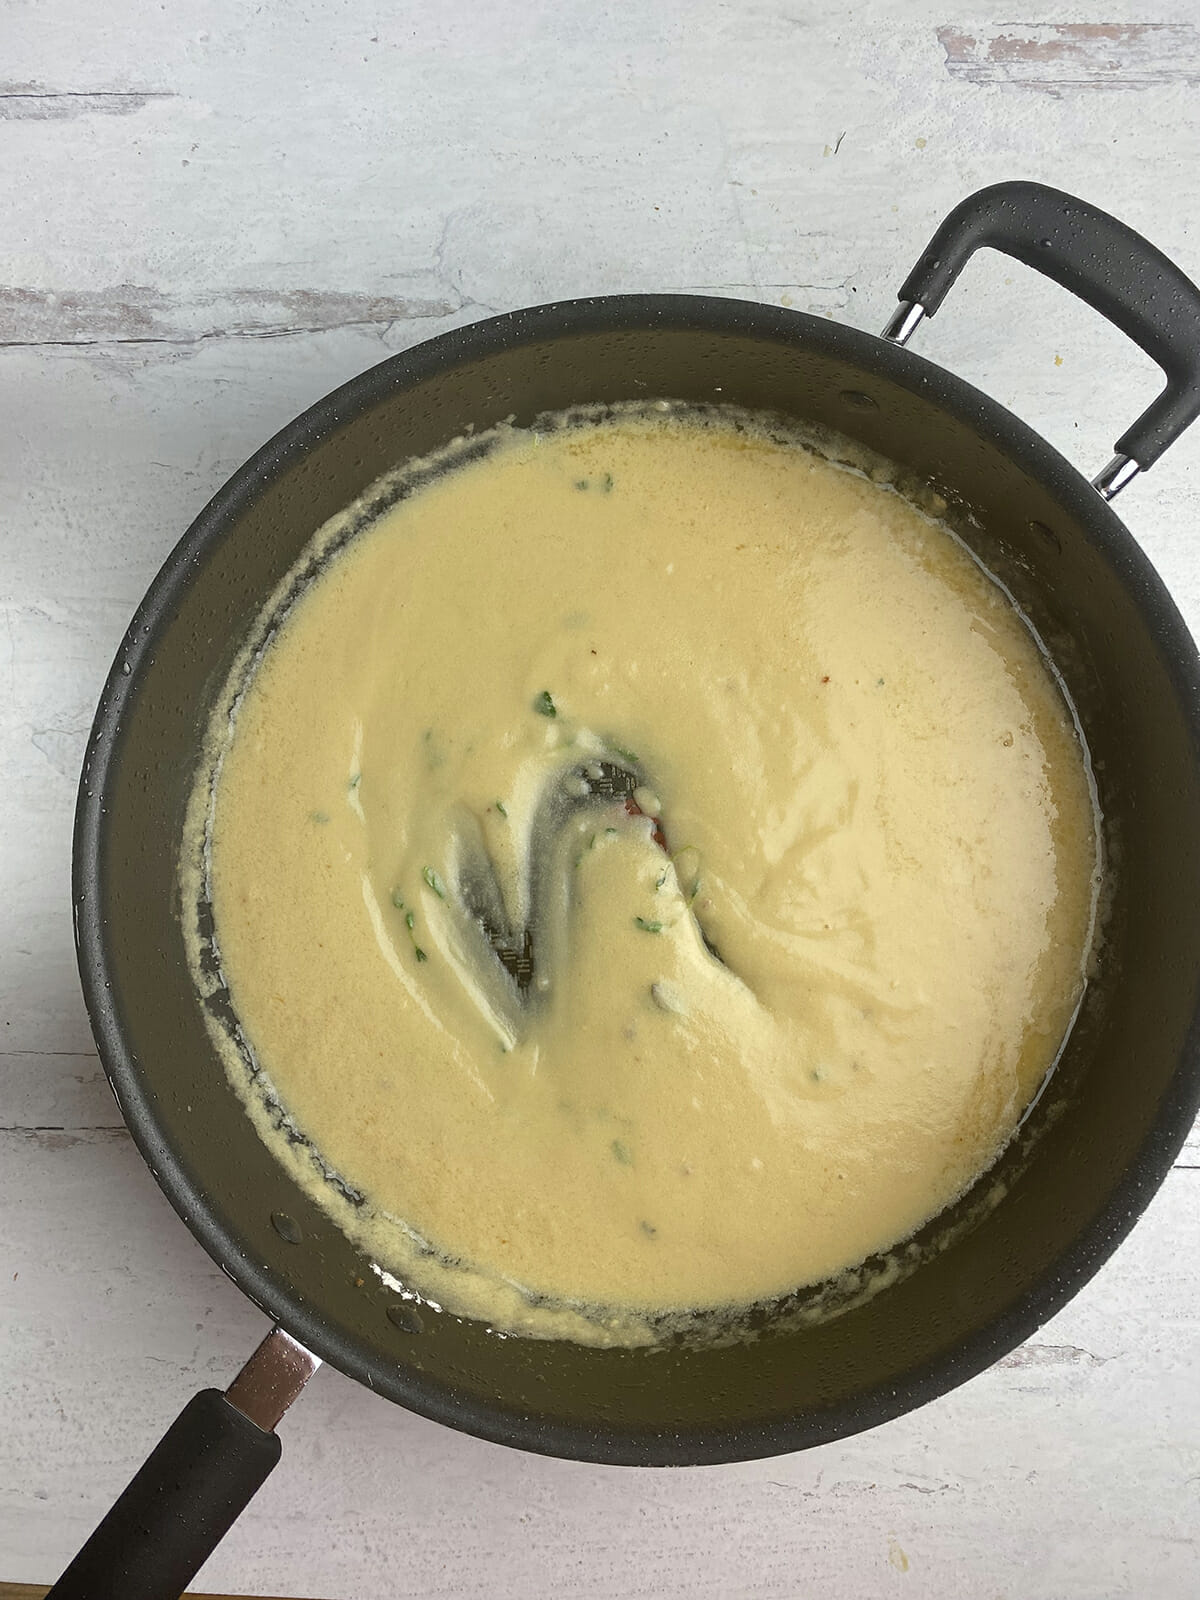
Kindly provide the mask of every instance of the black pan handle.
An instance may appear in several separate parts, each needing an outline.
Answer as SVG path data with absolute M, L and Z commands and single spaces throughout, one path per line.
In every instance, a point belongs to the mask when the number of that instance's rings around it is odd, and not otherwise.
M 1089 203 L 1047 186 L 1019 181 L 998 184 L 978 191 L 950 211 L 900 290 L 901 308 L 884 333 L 903 344 L 924 315 L 933 315 L 971 255 L 980 247 L 992 247 L 1034 268 L 1076 294 L 1134 340 L 1162 368 L 1167 380 L 1164 390 L 1115 445 L 1116 457 L 1095 484 L 1108 499 L 1138 471 L 1149 467 L 1200 413 L 1200 290 L 1177 266 L 1134 230 Z
M 278 1436 L 249 1421 L 218 1389 L 208 1389 L 196 1395 L 185 1407 L 50 1593 L 49 1600 L 176 1600 L 276 1465 L 282 1451 Z
M 225 1394 L 215 1389 L 203 1390 L 188 1403 L 50 1592 L 46 1600 L 176 1600 L 277 1464 L 282 1447 L 273 1427 L 319 1361 L 280 1329 L 274 1329 Z

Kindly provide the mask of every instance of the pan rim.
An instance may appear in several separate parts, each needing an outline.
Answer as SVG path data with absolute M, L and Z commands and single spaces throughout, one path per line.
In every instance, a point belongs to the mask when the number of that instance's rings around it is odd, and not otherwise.
M 492 1441 L 541 1453 L 604 1464 L 651 1465 L 713 1464 L 765 1457 L 853 1435 L 922 1405 L 975 1375 L 1027 1338 L 1076 1294 L 1122 1241 L 1166 1176 L 1200 1108 L 1200 995 L 1193 993 L 1192 1018 L 1180 1059 L 1141 1146 L 1100 1211 L 1032 1288 L 971 1338 L 899 1377 L 818 1411 L 791 1413 L 753 1424 L 708 1424 L 668 1430 L 564 1423 L 468 1397 L 404 1364 L 379 1362 L 321 1318 L 254 1258 L 213 1210 L 162 1130 L 151 1094 L 125 1037 L 113 995 L 104 926 L 102 870 L 107 793 L 123 710 L 153 655 L 157 634 L 201 554 L 248 503 L 342 424 L 394 390 L 413 387 L 448 369 L 515 346 L 605 331 L 738 333 L 833 354 L 929 400 L 998 444 L 1086 527 L 1121 575 L 1159 649 L 1187 724 L 1194 759 L 1200 766 L 1200 657 L 1174 602 L 1149 560 L 1109 505 L 1057 450 L 999 403 L 919 354 L 840 323 L 755 302 L 692 295 L 622 295 L 558 302 L 504 314 L 443 333 L 360 373 L 294 418 L 246 461 L 203 509 L 164 561 L 133 616 L 106 680 L 88 741 L 75 814 L 72 884 L 76 957 L 98 1054 L 135 1144 L 173 1207 L 215 1261 L 250 1299 L 309 1349 L 348 1375 L 418 1414 Z

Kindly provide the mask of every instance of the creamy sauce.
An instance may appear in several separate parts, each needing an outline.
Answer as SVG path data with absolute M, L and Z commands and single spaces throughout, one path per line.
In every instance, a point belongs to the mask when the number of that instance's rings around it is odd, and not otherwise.
M 503 1328 L 633 1342 L 664 1312 L 745 1304 L 828 1278 L 911 1235 L 994 1161 L 1052 1066 L 1082 992 L 1097 881 L 1097 838 L 1087 762 L 1059 688 L 1014 606 L 951 535 L 892 490 L 794 443 L 681 413 L 498 436 L 488 454 L 428 482 L 357 535 L 303 592 L 272 639 L 236 669 L 196 791 L 184 875 L 192 902 L 211 896 L 217 956 L 247 1043 L 225 1056 L 266 1137 L 358 1241 L 412 1288 Z M 260 1076 L 320 1156 L 320 1167 L 274 1131 L 244 1068 L 247 1045 Z M 320 1173 L 334 1171 L 366 1201 L 352 1208 Z M 206 980 L 198 923 L 190 939 L 198 981 Z

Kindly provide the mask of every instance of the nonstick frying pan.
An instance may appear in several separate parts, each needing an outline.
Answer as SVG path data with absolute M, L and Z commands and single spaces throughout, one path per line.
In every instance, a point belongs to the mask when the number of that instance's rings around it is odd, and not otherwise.
M 279 1456 L 274 1423 L 320 1359 L 424 1416 L 512 1446 L 596 1462 L 644 1464 L 716 1463 L 799 1449 L 876 1425 L 961 1383 L 1026 1338 L 1094 1273 L 1146 1205 L 1192 1124 L 1200 1094 L 1197 1012 L 1200 951 L 1200 674 L 1196 650 L 1168 594 L 1108 502 L 1200 413 L 1200 291 L 1143 238 L 1085 202 L 1029 183 L 984 189 L 951 212 L 901 290 L 901 306 L 883 338 L 768 305 L 697 296 L 619 296 L 537 307 L 446 334 L 366 371 L 292 422 L 232 477 L 177 545 L 136 613 L 104 689 L 86 756 L 77 815 L 74 886 L 79 968 L 101 1058 L 138 1147 L 177 1211 L 216 1260 L 277 1327 L 225 1396 L 210 1390 L 193 1400 L 57 1586 L 54 1596 L 143 1600 L 178 1594 Z M 507 1337 L 394 1293 L 261 1143 L 211 1046 L 184 956 L 175 880 L 182 819 L 210 706 L 257 611 L 313 532 L 388 470 L 465 432 L 572 406 L 653 397 L 734 404 L 833 429 L 882 454 L 947 498 L 952 522 L 1033 620 L 1072 696 L 1095 764 L 1108 866 L 1108 903 L 1101 959 L 1056 1073 L 997 1167 L 923 1237 L 932 1247 L 915 1271 L 832 1319 L 803 1326 L 764 1307 L 753 1339 L 620 1351 Z M 1135 338 L 1165 371 L 1167 385 L 1093 484 L 1005 408 L 902 346 L 979 246 L 999 248 L 1062 283 Z

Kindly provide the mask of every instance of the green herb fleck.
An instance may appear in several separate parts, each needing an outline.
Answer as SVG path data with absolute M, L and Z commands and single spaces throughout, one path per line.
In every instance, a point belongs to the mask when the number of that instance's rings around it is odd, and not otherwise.
M 663 932 L 664 925 L 660 920 L 646 919 L 640 916 L 635 916 L 633 920 L 640 929 L 649 933 L 656 934 Z
M 534 702 L 534 710 L 539 714 L 549 718 L 555 718 L 557 714 L 557 708 L 549 690 L 543 690 L 536 698 Z
M 656 880 L 656 890 L 661 891 L 665 886 L 667 879 L 667 871 L 663 870 L 658 876 Z
M 632 1165 L 632 1155 L 627 1145 L 621 1139 L 614 1139 L 610 1146 L 613 1156 L 621 1165 Z
M 642 1220 L 639 1225 L 642 1233 L 650 1238 L 656 1237 L 658 1229 L 647 1221 Z
M 605 473 L 601 482 L 601 487 L 604 493 L 609 493 L 612 491 L 614 484 L 612 473 Z
M 638 756 L 632 751 L 613 744 L 611 747 L 614 753 L 632 765 L 637 765 L 639 760 Z
M 426 951 L 418 945 L 415 935 L 415 913 L 411 910 L 406 910 L 404 901 L 398 889 L 393 889 L 391 893 L 392 904 L 398 910 L 405 912 L 404 921 L 412 939 L 415 958 L 419 963 L 424 962 L 428 959 Z M 427 873 L 432 869 L 426 869 Z
M 503 801 L 496 799 L 495 804 L 496 810 L 502 818 L 508 819 L 508 811 Z
M 350 778 L 348 787 L 352 791 L 357 790 L 361 782 L 361 773 L 356 773 Z
M 586 491 L 589 487 L 589 480 L 585 478 L 586 479 L 575 480 L 574 487 L 577 491 Z
M 438 873 L 430 866 L 424 866 L 422 873 L 423 879 L 431 890 L 441 899 L 446 899 L 446 888 Z
M 879 677 L 877 680 L 877 686 L 880 687 L 884 686 L 885 681 L 883 677 Z
M 328 813 L 320 810 L 314 810 L 310 812 L 310 819 L 313 823 L 323 825 L 328 823 L 330 819 Z
M 615 835 L 618 831 L 617 827 L 611 825 L 606 827 L 605 831 L 606 835 Z

